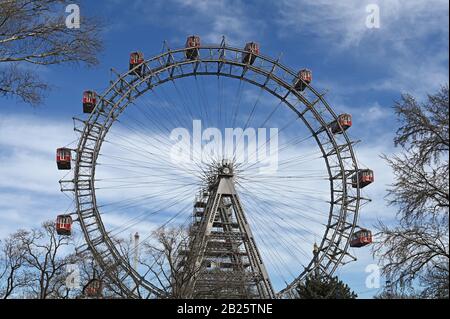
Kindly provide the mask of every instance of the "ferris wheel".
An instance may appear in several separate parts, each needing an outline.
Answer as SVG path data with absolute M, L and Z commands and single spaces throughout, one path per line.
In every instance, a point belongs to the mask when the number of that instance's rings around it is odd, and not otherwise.
M 190 265 L 198 270 L 186 283 L 186 297 L 193 298 L 234 297 L 239 298 L 287 298 L 295 296 L 297 285 L 309 274 L 331 275 L 341 266 L 356 259 L 351 250 L 372 243 L 371 231 L 357 226 L 360 207 L 369 201 L 363 194 L 363 188 L 375 181 L 373 171 L 358 165 L 348 131 L 352 125 L 351 114 L 336 114 L 321 94 L 312 87 L 312 71 L 305 68 L 296 73 L 275 59 L 262 55 L 258 43 L 248 42 L 244 48 L 231 47 L 224 41 L 215 45 L 203 45 L 198 36 L 189 36 L 183 48 L 171 49 L 165 44 L 162 53 L 146 60 L 141 52 L 131 52 L 128 71 L 121 74 L 113 70 L 115 78 L 101 95 L 91 90 L 83 93 L 83 119 L 74 118 L 74 127 L 79 137 L 76 145 L 58 148 L 56 156 L 58 168 L 70 172 L 60 182 L 62 191 L 71 193 L 74 199 L 74 210 L 57 216 L 56 226 L 59 235 L 71 235 L 74 221 L 79 224 L 86 243 L 78 251 L 89 250 L 98 264 L 128 298 L 167 298 L 167 280 L 163 282 L 151 271 L 123 252 L 117 244 L 117 239 L 135 232 L 140 232 L 140 241 L 132 248 L 135 254 L 142 253 L 145 243 L 151 242 L 155 231 L 172 227 L 185 227 L 188 240 L 176 254 L 183 257 L 183 270 Z M 230 148 L 222 147 L 231 139 Z

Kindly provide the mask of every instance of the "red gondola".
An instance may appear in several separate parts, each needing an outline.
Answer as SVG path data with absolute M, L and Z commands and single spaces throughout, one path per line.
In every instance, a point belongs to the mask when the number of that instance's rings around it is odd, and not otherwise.
M 299 71 L 297 78 L 295 81 L 294 86 L 296 90 L 303 91 L 306 87 L 305 83 L 309 85 L 312 81 L 312 71 L 308 69 L 303 69 Z
M 345 131 L 352 126 L 352 116 L 349 114 L 340 114 L 338 117 L 337 121 L 333 122 L 331 125 L 331 130 L 333 134 L 341 134 Z
M 186 43 L 186 47 L 187 49 L 185 53 L 186 54 L 186 58 L 190 60 L 194 60 L 198 58 L 199 52 L 198 50 L 201 44 L 200 39 L 200 37 L 198 36 L 193 35 L 188 37 Z
M 244 49 L 246 52 L 243 54 L 242 59 L 242 63 L 251 64 L 253 64 L 256 58 L 256 54 L 257 56 L 260 52 L 259 44 L 254 42 L 249 42 L 251 43 L 247 43 Z
M 92 91 L 85 91 L 83 94 L 82 102 L 83 104 L 83 112 L 86 113 L 92 113 L 93 109 L 94 110 L 96 103 L 96 93 Z
M 352 176 L 352 187 L 357 189 L 358 185 L 358 178 L 359 180 L 359 188 L 363 188 L 370 184 L 374 182 L 374 173 L 372 170 L 368 169 L 362 169 Z
M 70 170 L 71 168 L 71 150 L 67 148 L 58 148 L 56 152 L 56 158 L 57 166 L 59 170 Z
M 132 52 L 130 55 L 129 70 L 131 70 L 135 69 L 134 71 L 137 75 L 141 75 L 142 73 L 143 67 L 142 63 L 144 62 L 144 56 L 142 52 Z
M 58 235 L 69 236 L 71 235 L 71 231 L 73 220 L 72 222 L 72 217 L 69 215 L 58 215 L 56 219 L 56 231 Z
M 361 229 L 353 234 L 350 242 L 350 246 L 353 247 L 357 247 L 357 248 L 365 246 L 372 243 L 373 240 L 371 231 L 366 229 Z
M 83 294 L 88 297 L 93 298 L 98 298 L 102 296 L 102 294 L 103 284 L 101 280 L 95 278 L 91 280 L 84 286 L 83 290 Z

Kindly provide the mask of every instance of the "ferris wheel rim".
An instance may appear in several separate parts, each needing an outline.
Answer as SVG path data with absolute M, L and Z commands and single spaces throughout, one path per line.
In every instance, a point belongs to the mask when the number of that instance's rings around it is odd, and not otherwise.
M 102 234 L 102 238 L 112 253 L 113 258 L 120 263 L 126 262 L 116 251 L 103 224 L 96 202 L 94 182 L 97 158 L 105 136 L 112 125 L 117 118 L 111 117 L 113 111 L 119 107 L 120 101 L 124 101 L 127 93 L 134 91 L 138 85 L 143 83 L 157 74 L 176 69 L 182 65 L 208 63 L 220 63 L 250 69 L 261 74 L 267 75 L 269 81 L 275 75 L 271 72 L 267 74 L 266 70 L 259 69 L 257 66 L 241 63 L 235 60 L 229 60 L 225 57 L 225 53 L 243 54 L 244 50 L 221 45 L 222 46 L 201 46 L 198 51 L 208 51 L 218 50 L 224 53 L 219 59 L 205 59 L 176 61 L 175 58 L 171 63 L 156 71 L 152 71 L 144 76 L 127 81 L 130 77 L 134 77 L 133 70 L 120 74 L 117 79 L 100 97 L 96 108 L 85 123 L 84 131 L 77 148 L 77 154 L 82 154 L 85 149 L 89 131 L 94 127 L 99 116 L 99 105 L 110 102 L 106 98 L 109 92 L 119 84 L 129 86 L 129 92 L 123 92 L 117 104 L 113 106 L 109 115 L 105 120 L 105 124 L 112 119 L 109 126 L 102 125 L 103 135 L 99 134 L 93 152 L 91 176 L 92 186 L 92 202 L 93 214 L 97 216 L 98 228 Z M 80 163 L 78 155 L 75 168 L 74 186 L 78 215 L 88 247 L 95 252 L 95 246 L 91 238 L 87 233 L 82 211 L 79 207 L 79 181 Z M 328 273 L 333 274 L 344 256 L 349 245 L 349 239 L 357 223 L 359 204 L 361 198 L 359 187 L 356 191 L 356 210 L 353 214 L 350 231 L 347 235 L 344 251 Z M 146 280 L 133 270 L 131 266 L 127 265 L 127 269 L 136 283 L 136 288 L 140 284 L 156 296 L 163 296 L 163 292 L 149 282 L 147 287 Z M 303 272 L 283 289 L 278 292 L 278 296 L 288 293 L 305 275 L 316 268 L 312 259 Z M 154 62 L 165 58 L 169 60 L 178 53 L 184 53 L 187 48 L 168 50 L 145 61 L 143 65 L 147 66 Z M 311 110 L 317 120 L 321 119 L 321 124 L 336 150 L 336 157 L 340 156 L 339 144 L 335 141 L 334 136 L 328 129 L 329 123 L 325 122 L 312 106 Z M 174 81 L 180 78 L 201 75 L 209 75 L 228 76 L 220 72 L 208 73 L 195 72 L 178 77 L 172 77 L 165 81 L 160 81 L 157 85 L 153 85 L 144 92 L 140 93 L 137 97 L 170 80 Z M 259 59 L 272 64 L 272 70 L 279 68 L 294 78 L 297 76 L 294 72 L 273 59 L 260 55 L 254 55 Z M 358 171 L 358 166 L 349 137 L 344 131 L 342 135 L 347 143 L 346 147 L 350 153 L 354 171 Z M 307 87 L 327 109 L 336 120 L 337 116 L 322 96 L 308 84 Z M 327 234 L 331 228 L 332 211 L 335 204 L 330 202 L 330 211 L 325 233 L 320 244 L 320 250 L 323 248 Z M 290 83 L 283 83 L 290 93 L 301 100 L 302 96 Z M 342 240 L 344 234 L 337 229 L 334 229 L 332 240 Z M 329 246 L 319 258 L 319 265 L 333 247 Z M 328 157 L 324 156 L 328 174 L 331 175 Z M 341 163 L 341 170 L 343 181 L 347 178 L 345 169 Z M 319 139 L 314 135 L 315 140 L 324 155 L 324 150 Z M 345 222 L 347 213 L 343 205 L 340 210 Z M 280 96 L 275 95 L 265 86 L 260 86 L 280 100 Z M 247 80 L 244 73 L 240 79 L 254 85 L 258 85 Z M 333 199 L 333 181 L 330 181 L 331 194 Z M 130 99 L 119 113 L 123 112 L 130 103 Z M 306 119 L 302 117 L 303 123 L 307 123 Z M 96 259 L 102 257 L 95 253 Z M 306 100 L 303 104 L 308 105 L 309 101 Z M 314 134 L 313 128 L 307 127 Z M 130 295 L 136 295 L 132 290 Z M 343 201 L 347 201 L 343 194 Z

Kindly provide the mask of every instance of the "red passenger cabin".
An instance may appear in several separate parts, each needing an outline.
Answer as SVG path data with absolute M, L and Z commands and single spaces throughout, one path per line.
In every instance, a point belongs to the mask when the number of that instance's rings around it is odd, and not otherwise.
M 370 231 L 366 229 L 362 229 L 358 231 L 353 233 L 352 238 L 351 236 L 350 246 L 353 247 L 359 248 L 367 245 L 372 243 L 373 240 L 371 231 Z
M 198 58 L 199 54 L 199 50 L 198 50 L 201 44 L 200 39 L 200 37 L 198 36 L 193 35 L 188 37 L 186 43 L 186 47 L 187 49 L 185 53 L 186 54 L 186 58 L 190 60 L 194 60 Z
M 358 185 L 358 180 L 359 182 L 359 188 L 363 188 L 370 184 L 374 182 L 374 173 L 372 170 L 368 169 L 362 169 L 355 173 L 352 177 L 352 187 L 357 189 Z
M 129 70 L 131 70 L 135 69 L 134 71 L 138 76 L 142 75 L 143 68 L 144 56 L 142 52 L 132 52 L 130 55 Z
M 251 43 L 247 43 L 244 49 L 246 52 L 243 54 L 242 59 L 242 63 L 249 64 L 253 64 L 256 58 L 256 55 L 259 55 L 260 51 L 259 44 L 254 42 L 249 42 Z
M 304 91 L 305 87 L 306 89 L 306 84 L 310 84 L 312 81 L 312 71 L 308 69 L 303 69 L 301 70 L 300 70 L 294 84 L 295 89 L 299 91 Z
M 352 126 L 352 116 L 349 114 L 340 114 L 338 117 L 337 121 L 333 122 L 331 125 L 331 130 L 333 134 L 341 134 L 345 131 Z
M 58 235 L 66 236 L 70 236 L 71 235 L 72 223 L 73 223 L 72 218 L 70 215 L 58 215 L 56 219 L 56 231 Z
M 85 91 L 83 94 L 82 102 L 83 104 L 83 112 L 86 113 L 92 113 L 93 109 L 94 110 L 96 103 L 96 93 L 92 91 Z
M 84 286 L 83 290 L 83 294 L 88 297 L 93 298 L 98 298 L 102 296 L 102 293 L 103 285 L 101 280 L 95 278 L 91 280 Z
M 70 170 L 71 168 L 71 150 L 67 148 L 58 148 L 56 152 L 56 158 L 57 166 L 59 170 Z

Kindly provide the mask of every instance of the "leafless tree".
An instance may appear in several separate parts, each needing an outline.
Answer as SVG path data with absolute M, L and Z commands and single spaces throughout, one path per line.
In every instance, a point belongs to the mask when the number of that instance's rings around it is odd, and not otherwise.
M 80 29 L 71 29 L 66 26 L 65 6 L 78 2 L 71 0 L 0 0 L 0 96 L 18 98 L 24 102 L 34 105 L 40 104 L 49 87 L 47 83 L 38 76 L 39 66 L 44 66 L 67 63 L 82 64 L 90 66 L 98 63 L 97 55 L 102 48 L 100 39 L 101 25 L 97 19 L 87 17 L 86 13 L 82 13 Z
M 93 279 L 97 279 L 101 281 L 103 286 L 102 293 L 102 298 L 124 298 L 123 294 L 117 286 L 110 278 L 107 274 L 105 270 L 99 267 L 91 253 L 89 251 L 85 251 L 82 253 L 77 253 L 74 257 L 76 261 L 76 265 L 79 272 L 79 276 L 78 280 L 79 284 L 79 287 L 75 288 L 72 294 L 72 298 L 83 298 L 87 297 L 83 295 L 83 287 Z M 113 269 L 109 269 L 109 271 L 114 271 Z
M 70 253 L 72 248 L 72 244 L 69 238 L 57 235 L 54 222 L 45 222 L 42 227 L 26 231 L 19 232 L 17 237 L 24 255 L 24 260 L 23 264 L 28 281 L 26 288 L 28 296 L 40 299 L 68 297 L 68 292 L 63 284 L 67 275 L 66 270 L 67 265 L 75 263 L 75 261 Z M 63 252 L 66 248 L 67 252 Z
M 449 114 L 448 84 L 433 95 L 429 95 L 426 102 L 420 104 L 411 95 L 404 95 L 401 100 L 395 104 L 395 110 L 401 124 L 394 142 L 402 149 L 401 154 L 391 157 L 383 156 L 395 173 L 395 182 L 388 191 L 389 204 L 398 208 L 398 225 L 391 227 L 379 222 L 380 240 L 374 247 L 374 253 L 380 257 L 384 274 L 391 278 L 393 285 L 400 288 L 409 287 L 417 280 L 425 287 L 423 297 L 448 297 L 449 261 Z M 439 293 L 432 287 L 440 287 Z
M 0 298 L 23 298 L 54 299 L 87 298 L 83 293 L 83 287 L 94 278 L 102 282 L 102 298 L 128 298 L 113 279 L 126 277 L 112 260 L 103 268 L 98 265 L 89 250 L 78 252 L 74 251 L 74 247 L 71 237 L 59 236 L 56 232 L 54 221 L 42 223 L 42 227 L 29 230 L 19 230 L 0 243 L 1 252 L 0 265 Z M 192 263 L 187 261 L 189 241 L 188 231 L 182 227 L 166 229 L 162 228 L 154 232 L 151 237 L 140 245 L 137 267 L 141 267 L 154 276 L 165 293 L 164 298 L 184 298 L 188 295 L 189 283 L 200 269 L 193 269 Z M 127 239 L 113 239 L 116 247 L 129 264 L 133 266 L 137 253 L 135 243 L 131 237 Z M 131 281 L 121 283 L 133 290 L 135 283 Z M 69 278 L 77 277 L 73 285 L 68 285 Z
M 68 274 L 66 271 L 66 266 L 77 261 L 73 258 L 73 254 L 71 239 L 67 237 L 61 237 L 57 235 L 54 222 L 44 222 L 41 228 L 35 228 L 31 230 L 19 230 L 8 237 L 1 243 L 0 274 L 0 297 L 5 298 L 19 298 L 23 297 L 28 298 L 70 298 L 72 294 L 72 289 L 66 287 L 66 279 Z
M 122 278 L 123 274 L 118 272 L 119 267 L 114 267 L 114 262 L 106 263 L 110 266 L 104 270 L 98 265 L 89 251 L 78 252 L 74 250 L 73 237 L 59 236 L 56 231 L 54 221 L 49 221 L 42 224 L 42 227 L 29 230 L 20 230 L 11 235 L 0 243 L 0 298 L 27 298 L 56 299 L 85 298 L 82 288 L 94 278 L 102 281 L 102 298 L 127 298 L 111 278 Z M 114 239 L 116 246 L 125 258 L 130 257 L 128 261 L 131 265 L 131 257 L 134 257 L 132 240 Z M 130 287 L 134 288 L 133 283 L 129 282 Z M 71 278 L 75 281 L 70 282 Z
M 113 278 L 122 278 L 127 277 L 125 272 L 121 268 L 116 265 L 115 261 L 111 260 L 107 269 L 103 269 L 99 272 L 104 282 L 104 298 L 127 298 L 124 292 L 120 290 Z M 112 238 L 113 241 L 118 250 L 121 255 L 129 265 L 134 265 L 135 256 L 139 253 L 135 250 L 135 246 L 133 238 L 131 236 L 127 239 L 123 238 Z M 122 280 L 121 284 L 129 287 L 127 289 L 134 290 L 136 283 L 130 278 Z M 135 292 L 138 296 L 138 297 L 142 298 L 141 292 L 138 288 Z
M 188 232 L 182 227 L 166 229 L 164 228 L 159 229 L 153 233 L 152 240 L 148 241 L 143 244 L 143 253 L 140 259 L 140 263 L 146 267 L 154 276 L 158 282 L 160 287 L 165 291 L 166 297 L 175 299 L 186 298 L 188 291 L 188 285 L 191 280 L 199 270 L 195 268 L 192 264 L 187 261 L 187 251 L 189 239 Z
M 182 261 L 184 258 L 182 251 L 187 240 L 186 233 L 183 228 L 173 228 L 169 229 L 160 229 L 152 234 L 147 240 L 137 247 L 132 237 L 128 238 L 112 238 L 114 243 L 120 254 L 128 264 L 138 267 L 143 267 L 147 273 L 152 274 L 156 279 L 165 292 L 165 298 L 182 298 L 185 293 L 186 284 L 189 278 L 185 268 L 183 266 Z M 115 261 L 106 262 L 107 267 L 101 267 L 97 264 L 92 255 L 89 251 L 85 251 L 76 255 L 78 265 L 80 272 L 80 283 L 86 283 L 95 278 L 101 280 L 103 287 L 102 298 L 127 298 L 128 296 L 122 291 L 114 280 L 116 278 L 127 278 L 126 273 L 124 273 L 121 267 L 115 267 Z M 139 290 L 134 290 L 136 283 L 129 278 L 120 283 L 127 286 L 140 297 L 144 297 Z M 81 289 L 78 289 L 77 297 L 84 298 Z
M 448 278 L 449 270 L 449 266 L 448 262 L 443 261 L 434 263 L 429 267 L 428 266 L 429 270 L 421 275 L 421 281 L 425 288 L 420 295 L 424 297 L 445 298 L 449 298 L 449 276 Z
M 16 233 L 11 235 L 3 241 L 0 241 L 0 254 L 1 252 L 0 261 L 0 298 L 6 299 L 12 297 L 17 290 L 25 286 L 27 282 L 24 277 L 22 266 L 24 262 L 24 251 L 21 249 L 20 244 L 17 239 L 20 237 L 20 233 Z

